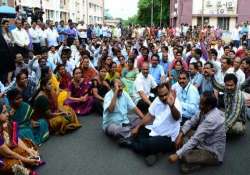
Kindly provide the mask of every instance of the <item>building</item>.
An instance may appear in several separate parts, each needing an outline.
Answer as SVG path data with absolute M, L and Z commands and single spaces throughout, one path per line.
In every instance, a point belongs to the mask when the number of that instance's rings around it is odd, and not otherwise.
M 230 30 L 234 28 L 236 24 L 248 21 L 250 21 L 250 14 L 248 8 L 250 5 L 250 0 L 170 0 L 170 24 L 173 26 L 180 26 L 183 22 L 192 25 L 198 25 L 207 24 L 213 26 L 219 27 L 225 30 Z M 203 15 L 203 20 L 201 19 Z
M 57 21 L 64 20 L 66 23 L 70 18 L 74 22 L 85 21 L 86 24 L 103 24 L 104 17 L 104 0 L 0 0 L 0 2 L 3 1 L 13 1 L 12 5 L 9 6 L 20 6 L 22 10 L 26 12 L 28 16 L 34 12 L 34 10 L 38 8 L 44 11 L 43 19 L 46 20 L 51 19 L 49 20 Z
M 0 6 L 4 5 L 14 7 L 15 1 L 13 0 L 0 0 Z

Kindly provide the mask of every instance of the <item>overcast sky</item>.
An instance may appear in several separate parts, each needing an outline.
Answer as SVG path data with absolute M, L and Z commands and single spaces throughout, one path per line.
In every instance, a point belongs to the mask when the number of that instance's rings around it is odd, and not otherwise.
M 137 6 L 138 0 L 104 0 L 105 5 L 105 9 L 109 9 L 109 13 L 113 16 L 111 17 L 119 17 L 125 19 L 134 15 L 137 13 Z

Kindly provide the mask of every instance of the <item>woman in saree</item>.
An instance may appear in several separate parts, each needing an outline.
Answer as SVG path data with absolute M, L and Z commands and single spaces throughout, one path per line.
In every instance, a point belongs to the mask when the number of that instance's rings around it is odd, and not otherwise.
M 110 90 L 110 88 L 109 84 L 105 79 L 105 78 L 107 74 L 107 69 L 105 67 L 101 67 L 99 70 L 99 75 L 92 80 L 92 84 L 93 88 L 92 89 L 93 95 L 95 99 L 95 106 L 94 104 L 97 113 L 100 115 L 102 115 L 103 111 L 103 103 L 105 94 Z
M 46 79 L 42 79 L 40 86 L 40 89 L 36 97 L 34 103 L 35 115 L 38 119 L 39 118 L 45 117 L 47 120 L 49 124 L 50 131 L 56 134 L 60 134 L 62 135 L 68 132 L 76 129 L 80 127 L 81 126 L 73 109 L 68 106 L 58 106 L 57 95 L 51 88 L 51 82 Z
M 19 130 L 19 137 L 22 139 L 29 139 L 34 143 L 38 145 L 42 144 L 43 143 L 48 139 L 49 135 L 48 124 L 46 120 L 44 119 L 34 120 L 33 118 L 33 114 L 34 112 L 30 105 L 23 101 L 22 95 L 18 89 L 15 89 L 8 91 L 7 96 L 10 103 L 11 107 L 14 111 L 13 115 L 11 115 L 11 119 L 16 122 L 17 122 Z
M 107 80 L 110 82 L 116 79 L 119 79 L 120 77 L 120 75 L 117 71 L 117 66 L 116 62 L 112 62 L 112 65 L 110 70 L 107 74 L 106 79 Z
M 70 85 L 69 86 L 69 95 L 68 99 L 63 103 L 66 105 L 68 105 L 73 108 L 76 113 L 76 114 L 81 116 L 89 114 L 92 110 L 94 105 L 94 98 L 91 94 L 91 83 L 87 82 L 84 82 L 82 76 L 82 72 L 80 68 L 75 68 L 73 71 L 73 79 Z
M 138 70 L 134 68 L 134 58 L 129 58 L 128 61 L 128 67 L 124 69 L 123 69 L 122 73 L 122 77 L 121 80 L 125 87 L 124 88 L 125 91 L 128 92 L 129 95 L 132 96 L 134 92 L 133 93 L 134 82 L 136 78 L 136 77 L 139 72 Z
M 11 175 L 17 174 L 26 175 L 36 175 L 37 173 L 31 169 L 31 167 L 38 166 L 44 164 L 45 162 L 35 159 L 39 157 L 39 152 L 38 154 L 37 147 L 29 140 L 22 140 L 17 136 L 17 132 L 16 128 L 14 128 L 9 120 L 9 113 L 6 105 L 0 103 L 0 174 Z
M 176 61 L 174 68 L 169 72 L 169 80 L 171 85 L 175 84 L 178 80 L 180 72 L 183 70 L 183 66 L 181 61 Z

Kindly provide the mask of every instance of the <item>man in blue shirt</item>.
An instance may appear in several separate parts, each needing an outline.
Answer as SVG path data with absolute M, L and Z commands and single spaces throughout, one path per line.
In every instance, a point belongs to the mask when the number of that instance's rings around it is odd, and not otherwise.
M 200 94 L 202 94 L 207 91 L 211 91 L 210 92 L 214 90 L 212 83 L 211 77 L 210 77 L 209 73 L 213 68 L 214 70 L 214 67 L 212 63 L 211 62 L 207 62 L 204 64 L 203 73 L 203 77 L 201 83 L 200 89 L 198 90 L 200 90 Z
M 164 79 L 164 71 L 161 65 L 159 65 L 159 56 L 157 54 L 153 54 L 151 58 L 151 62 L 150 73 L 153 77 L 157 84 L 158 85 L 163 81 L 160 81 Z
M 182 125 L 188 120 L 196 114 L 199 110 L 200 97 L 199 93 L 197 89 L 190 81 L 189 73 L 185 71 L 184 71 L 180 73 L 179 78 L 177 83 L 175 83 L 172 87 L 172 89 L 176 91 L 177 98 L 178 98 L 181 103 L 182 109 Z
M 104 99 L 104 103 L 103 109 L 104 107 L 103 118 L 103 129 L 105 133 L 109 136 L 112 136 L 117 138 L 121 137 L 122 138 L 127 138 L 131 137 L 131 130 L 141 122 L 139 118 L 144 119 L 144 115 L 142 113 L 136 106 L 129 95 L 124 91 L 123 92 L 123 88 L 121 80 L 117 79 L 112 82 L 111 81 L 111 86 L 112 90 L 111 90 L 105 95 Z M 128 113 L 131 109 L 135 111 L 135 113 L 140 117 L 132 119 L 128 118 Z
M 167 46 L 163 46 L 161 50 L 163 51 L 161 52 L 163 53 L 159 54 L 160 58 L 160 64 L 163 68 L 165 75 L 168 75 L 169 67 L 170 63 L 168 59 L 168 48 Z
M 65 34 L 66 28 L 64 25 L 64 21 L 62 20 L 61 19 L 60 24 L 57 28 L 57 31 L 59 35 L 59 39 L 58 39 L 61 44 L 65 39 L 66 37 L 65 36 L 66 32 Z

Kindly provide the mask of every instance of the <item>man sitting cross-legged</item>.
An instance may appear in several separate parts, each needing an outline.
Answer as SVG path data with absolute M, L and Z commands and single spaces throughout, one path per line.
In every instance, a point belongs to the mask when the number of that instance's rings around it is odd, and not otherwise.
M 134 110 L 137 115 L 142 119 L 145 117 L 142 113 L 136 106 L 129 95 L 124 91 L 123 92 L 123 88 L 121 80 L 117 79 L 112 82 L 111 83 L 111 87 L 112 89 L 105 95 L 104 100 L 103 125 L 103 129 L 105 133 L 109 136 L 112 136 L 118 138 L 127 138 L 131 136 L 131 129 L 135 127 L 139 122 L 140 120 L 139 118 L 129 119 L 128 117 L 128 113 L 130 110 Z
M 193 117 L 189 120 L 185 122 L 176 140 L 176 147 L 177 151 L 169 157 L 169 161 L 174 164 L 179 158 L 181 162 L 181 172 L 184 173 L 190 173 L 190 172 L 201 168 L 202 165 L 216 165 L 220 164 L 223 160 L 225 150 L 226 140 L 226 133 L 224 123 L 225 122 L 224 113 L 216 108 L 217 104 L 217 100 L 215 96 L 210 92 L 206 92 L 201 96 L 200 107 L 200 113 Z M 197 128 L 193 136 L 181 147 L 183 140 L 184 136 L 188 134 L 193 128 Z
M 157 154 L 172 151 L 174 150 L 174 142 L 178 135 L 180 129 L 181 113 L 181 107 L 180 103 L 176 97 L 175 93 L 170 90 L 169 84 L 165 83 L 158 86 L 157 90 L 159 95 L 152 103 L 149 108 L 149 112 L 138 126 L 134 128 L 132 132 L 134 136 L 132 139 L 120 139 L 120 146 L 129 148 L 136 152 L 145 156 L 146 165 L 151 166 L 156 163 L 157 159 Z

